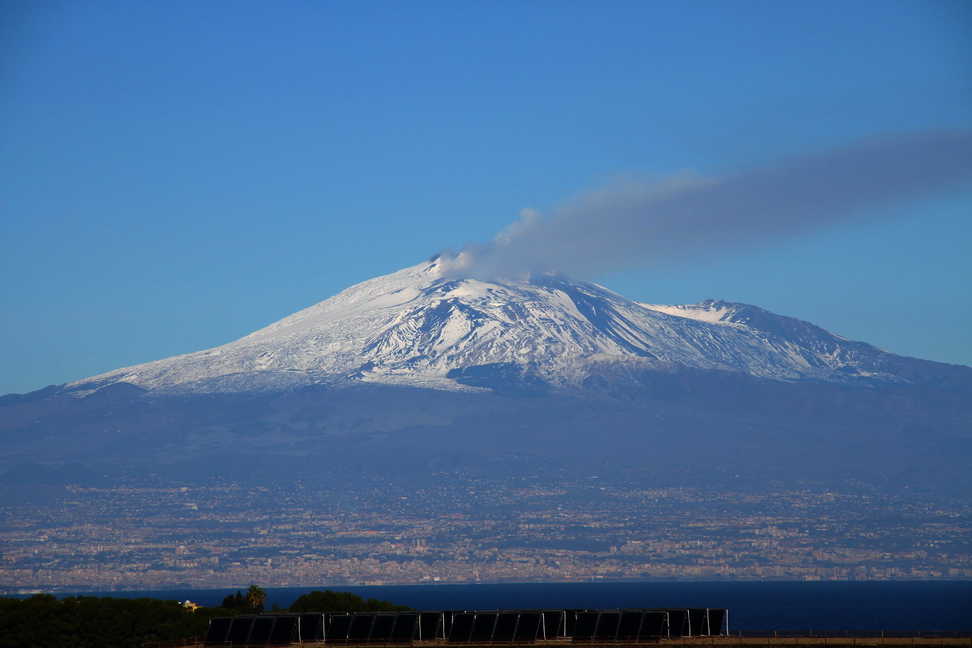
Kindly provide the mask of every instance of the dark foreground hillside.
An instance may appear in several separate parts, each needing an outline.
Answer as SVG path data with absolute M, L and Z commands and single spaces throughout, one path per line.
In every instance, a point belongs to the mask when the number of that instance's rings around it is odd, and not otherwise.
M 211 619 L 262 612 L 265 592 L 254 585 L 245 596 L 241 591 L 226 597 L 221 607 L 188 607 L 175 600 L 161 600 L 149 598 L 67 597 L 59 600 L 51 595 L 39 594 L 26 599 L 0 598 L 0 648 L 133 648 L 145 645 L 195 645 L 207 634 Z M 400 611 L 410 608 L 374 599 L 366 600 L 350 592 L 313 591 L 297 598 L 291 606 L 293 612 L 323 612 L 328 610 L 354 612 Z
M 211 617 L 233 614 L 230 610 L 215 608 L 188 609 L 177 601 L 161 601 L 147 598 L 127 599 L 84 597 L 70 597 L 60 600 L 50 595 L 39 594 L 27 599 L 0 599 L 0 647 L 7 648 L 133 648 L 147 643 L 205 635 Z

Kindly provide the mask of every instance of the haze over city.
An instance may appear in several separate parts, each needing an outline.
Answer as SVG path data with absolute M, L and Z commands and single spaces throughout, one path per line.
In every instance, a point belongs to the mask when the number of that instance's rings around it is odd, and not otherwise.
M 601 237 L 584 240 L 609 252 L 626 238 L 617 219 L 604 218 L 604 201 L 638 201 L 659 188 L 711 187 L 791 189 L 778 174 L 816 162 L 824 175 L 837 173 L 841 156 L 893 145 L 912 163 L 907 147 L 921 147 L 932 166 L 896 167 L 893 155 L 875 178 L 891 197 L 834 195 L 803 211 L 812 182 L 776 205 L 787 227 L 757 219 L 726 226 L 717 210 L 696 225 L 702 241 L 645 234 L 659 244 L 646 255 L 642 237 L 613 262 L 580 263 L 569 249 L 552 263 L 639 302 L 681 304 L 716 298 L 752 303 L 899 354 L 972 365 L 972 276 L 968 130 L 972 125 L 972 12 L 966 2 L 783 3 L 762 2 L 606 3 L 292 3 L 282 7 L 256 3 L 4 3 L 0 25 L 0 293 L 0 393 L 21 393 L 122 367 L 224 344 L 366 279 L 413 265 L 442 249 L 475 250 L 526 235 L 540 223 L 553 233 L 571 214 L 593 206 Z M 544 251 L 559 254 L 545 237 Z

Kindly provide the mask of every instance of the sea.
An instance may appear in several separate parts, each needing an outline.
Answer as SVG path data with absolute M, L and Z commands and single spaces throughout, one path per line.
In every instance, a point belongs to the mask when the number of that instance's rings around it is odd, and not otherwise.
M 441 584 L 377 586 L 331 586 L 291 588 L 267 588 L 266 606 L 288 607 L 298 596 L 316 590 L 348 591 L 366 599 L 373 598 L 424 610 L 571 609 L 587 609 L 703 607 L 728 609 L 729 633 L 880 633 L 972 633 L 972 581 L 735 581 L 665 581 L 613 582 L 597 581 L 572 583 Z M 208 590 L 195 589 L 130 592 L 77 592 L 86 595 L 187 600 L 206 606 L 218 605 L 226 595 L 237 591 L 224 588 Z

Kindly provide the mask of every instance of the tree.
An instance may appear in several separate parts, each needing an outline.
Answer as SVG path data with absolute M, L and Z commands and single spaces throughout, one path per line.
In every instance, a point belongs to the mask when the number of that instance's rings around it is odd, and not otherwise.
M 336 592 L 329 590 L 323 591 L 315 590 L 298 598 L 289 608 L 289 612 L 372 612 L 395 611 L 407 611 L 412 609 L 408 606 L 400 606 L 387 601 L 381 601 L 373 598 L 365 600 L 358 596 L 347 592 Z
M 252 611 L 258 614 L 262 614 L 264 609 L 264 603 L 267 596 L 265 590 L 264 590 L 255 584 L 250 584 L 246 597 L 247 604 Z
M 235 596 L 231 594 L 224 598 L 220 607 L 230 610 L 245 611 L 247 606 L 246 604 L 246 600 L 243 596 L 241 591 L 238 590 Z
M 251 584 L 248 589 L 245 596 L 239 589 L 235 595 L 231 594 L 224 598 L 220 607 L 248 614 L 261 614 L 264 610 L 264 606 L 267 594 L 264 590 L 255 584 Z

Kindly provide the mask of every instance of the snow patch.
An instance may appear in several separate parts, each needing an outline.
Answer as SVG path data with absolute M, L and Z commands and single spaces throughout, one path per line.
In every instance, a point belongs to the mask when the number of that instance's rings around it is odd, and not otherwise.
M 713 324 L 718 323 L 725 325 L 733 325 L 733 323 L 723 321 L 723 318 L 732 313 L 734 309 L 728 307 L 716 308 L 708 307 L 697 305 L 660 305 L 644 303 L 638 303 L 639 305 L 651 310 L 675 316 Z

